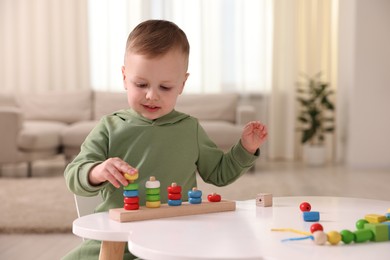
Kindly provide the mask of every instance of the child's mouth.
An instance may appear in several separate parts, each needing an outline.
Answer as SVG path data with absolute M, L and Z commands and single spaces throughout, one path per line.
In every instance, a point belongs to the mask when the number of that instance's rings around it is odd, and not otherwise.
M 150 105 L 143 105 L 143 106 L 146 110 L 150 112 L 154 112 L 160 109 L 161 108 L 156 106 Z

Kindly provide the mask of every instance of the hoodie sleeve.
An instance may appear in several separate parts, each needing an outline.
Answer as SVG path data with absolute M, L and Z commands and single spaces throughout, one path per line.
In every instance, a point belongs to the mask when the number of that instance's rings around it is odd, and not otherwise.
M 108 136 L 108 132 L 103 119 L 102 119 L 86 138 L 81 147 L 80 152 L 66 168 L 64 173 L 65 179 L 68 189 L 77 195 L 86 196 L 96 196 L 99 192 L 106 184 L 104 184 L 97 186 L 93 186 L 89 183 L 88 174 L 93 167 L 107 159 Z
M 225 153 L 214 144 L 207 135 L 202 127 L 198 123 L 198 142 L 199 156 L 197 165 L 199 174 L 204 181 L 218 186 L 224 186 L 233 182 L 241 176 L 245 172 L 254 165 L 255 161 L 259 156 L 260 152 L 258 149 L 255 154 L 248 153 L 242 145 L 240 141 L 234 146 L 233 146 L 229 152 Z

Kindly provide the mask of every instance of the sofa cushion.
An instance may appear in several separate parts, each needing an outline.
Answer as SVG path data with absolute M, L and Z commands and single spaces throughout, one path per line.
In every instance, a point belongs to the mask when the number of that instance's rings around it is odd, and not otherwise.
M 186 113 L 199 119 L 200 120 L 216 120 L 227 121 L 232 123 L 236 123 L 236 111 L 238 103 L 239 95 L 234 93 L 224 93 L 220 94 L 183 94 L 178 98 L 175 110 Z
M 91 120 L 91 111 L 92 103 L 91 99 L 92 93 L 90 90 L 80 91 L 55 91 L 46 93 L 34 94 L 21 94 L 18 98 L 18 102 L 24 113 L 25 119 L 30 120 L 53 120 L 67 123 L 71 123 L 83 120 Z
M 80 147 L 81 145 L 84 141 L 87 136 L 96 125 L 97 125 L 98 121 L 81 121 L 83 122 L 78 122 L 71 125 L 66 128 L 62 131 L 61 136 L 62 144 L 66 147 Z
M 18 139 L 18 145 L 20 149 L 27 150 L 38 150 L 53 149 L 57 149 L 61 146 L 60 134 L 67 126 L 65 123 L 53 121 L 25 121 L 24 123 Z
M 0 107 L 18 107 L 18 105 L 14 95 L 10 94 L 2 94 L 4 93 L 0 94 Z
M 111 92 L 95 91 L 94 94 L 93 110 L 93 114 L 92 118 L 95 120 L 99 120 L 102 117 L 109 114 L 122 109 L 127 109 L 129 106 L 127 100 L 127 95 L 125 91 L 121 92 Z
M 225 121 L 199 121 L 200 125 L 202 126 L 209 137 L 212 141 L 218 145 L 218 147 L 226 151 L 230 149 L 232 145 L 237 143 L 240 139 L 242 131 L 242 127 L 233 124 Z

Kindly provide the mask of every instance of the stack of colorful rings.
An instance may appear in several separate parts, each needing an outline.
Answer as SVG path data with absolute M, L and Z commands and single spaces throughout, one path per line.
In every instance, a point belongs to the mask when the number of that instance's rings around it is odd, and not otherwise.
M 124 209 L 127 210 L 138 210 L 139 208 L 139 201 L 138 184 L 133 182 L 139 177 L 138 170 L 134 169 L 129 173 L 125 173 L 124 176 L 129 182 L 128 185 L 123 187 L 124 191 L 123 190 L 124 202 Z
M 190 204 L 200 204 L 202 201 L 202 191 L 197 189 L 195 186 L 192 190 L 188 191 L 188 200 Z
M 182 203 L 181 194 L 181 190 L 182 192 L 181 186 L 179 186 L 175 183 L 173 183 L 167 188 L 168 194 L 168 205 L 171 206 L 180 206 Z
M 146 207 L 149 208 L 158 208 L 161 206 L 160 193 L 160 182 L 157 180 L 156 180 L 154 176 L 151 176 L 145 185 L 146 191 Z

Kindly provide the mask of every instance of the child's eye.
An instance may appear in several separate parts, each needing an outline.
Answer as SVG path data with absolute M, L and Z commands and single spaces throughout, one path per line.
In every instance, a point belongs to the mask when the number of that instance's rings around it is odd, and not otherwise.
M 144 88 L 148 86 L 148 84 L 144 83 L 136 83 L 135 85 L 140 88 Z
M 165 91 L 167 91 L 171 89 L 170 87 L 162 86 L 161 84 L 160 88 Z

